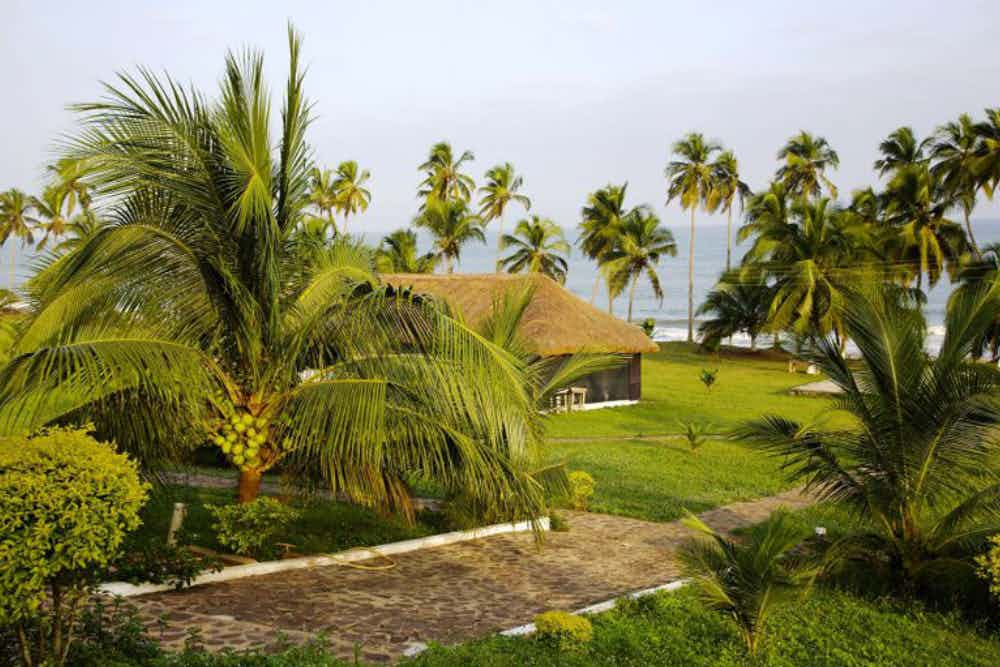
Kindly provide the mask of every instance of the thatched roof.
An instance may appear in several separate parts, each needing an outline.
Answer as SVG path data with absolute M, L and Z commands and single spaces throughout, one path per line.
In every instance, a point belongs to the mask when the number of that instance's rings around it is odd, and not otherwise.
M 496 299 L 510 289 L 522 288 L 530 284 L 534 289 L 532 302 L 527 308 L 521 323 L 521 332 L 532 352 L 542 356 L 552 356 L 582 352 L 609 353 L 631 353 L 654 352 L 659 349 L 640 328 L 609 315 L 576 296 L 548 277 L 538 274 L 390 274 L 381 276 L 384 281 L 396 287 L 407 287 L 445 301 L 474 327 L 487 316 Z

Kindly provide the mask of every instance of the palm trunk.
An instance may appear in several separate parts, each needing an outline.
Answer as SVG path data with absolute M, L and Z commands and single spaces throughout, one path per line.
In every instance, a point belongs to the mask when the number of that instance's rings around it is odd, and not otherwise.
M 608 313 L 613 315 L 613 303 L 614 299 L 610 283 L 609 282 L 607 286 L 608 302 Z
M 731 267 L 731 233 L 732 213 L 731 204 L 727 209 L 727 236 L 726 259 L 726 272 L 730 271 Z
M 970 220 L 970 212 L 963 207 L 964 219 L 970 243 L 972 247 L 974 254 L 977 259 L 981 258 L 980 250 L 975 239 Z
M 637 273 L 633 278 L 632 285 L 630 286 L 629 295 L 628 313 L 627 320 L 630 324 L 632 321 L 633 307 L 634 295 L 638 280 L 639 274 Z
M 693 319 L 694 313 L 693 302 L 694 280 L 694 263 L 695 209 L 692 205 L 691 212 L 690 234 L 689 249 L 689 256 L 688 315 L 688 323 L 687 342 L 691 343 L 694 341 L 693 330 Z
M 345 236 L 347 235 L 347 223 L 348 217 L 345 212 L 343 218 L 343 222 L 342 231 Z
M 453 259 L 450 255 L 446 257 L 446 269 L 448 274 L 453 274 Z
M 16 242 L 11 244 L 12 248 L 10 289 L 13 291 L 16 287 L 16 273 L 17 251 Z
M 498 227 L 499 225 L 498 234 L 496 256 L 495 272 L 500 274 L 501 266 L 501 257 L 503 233 L 503 229 L 504 217 L 502 212 L 498 219 L 499 220 Z
M 260 492 L 262 480 L 262 475 L 260 471 L 256 470 L 241 470 L 239 475 L 238 490 L 238 502 L 242 504 L 251 502 L 257 498 Z
M 591 305 L 595 304 L 597 295 L 599 291 L 601 279 L 601 275 L 599 270 L 593 286 L 591 301 L 590 300 Z

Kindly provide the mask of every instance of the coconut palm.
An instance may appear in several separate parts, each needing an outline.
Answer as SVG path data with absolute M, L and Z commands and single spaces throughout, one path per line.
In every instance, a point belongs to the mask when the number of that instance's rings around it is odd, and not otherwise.
M 31 296 L 35 314 L 19 333 L 12 359 L 0 371 L 0 434 L 31 432 L 59 418 L 93 421 L 97 430 L 146 463 L 175 458 L 200 443 L 214 442 L 240 471 L 240 500 L 256 497 L 262 473 L 280 462 L 288 472 L 322 476 L 333 490 L 361 503 L 409 511 L 406 479 L 432 479 L 447 489 L 460 489 L 515 516 L 537 516 L 544 503 L 539 485 L 519 471 L 541 436 L 531 394 L 519 362 L 439 310 L 432 301 L 378 284 L 371 271 L 371 254 L 341 239 L 317 253 L 301 254 L 292 239 L 307 207 L 311 167 L 306 136 L 311 106 L 304 96 L 298 37 L 289 28 L 290 64 L 280 122 L 272 123 L 260 54 L 228 55 L 218 101 L 143 70 L 106 87 L 106 101 L 77 106 L 83 126 L 69 153 L 93 161 L 95 181 L 106 195 L 109 224 L 73 252 L 57 261 Z
M 1000 107 L 985 109 L 986 119 L 975 125 L 975 131 L 979 138 L 979 142 L 973 164 L 973 171 L 988 197 L 992 199 L 996 190 L 1000 185 Z
M 454 267 L 454 262 L 460 260 L 461 247 L 472 241 L 486 242 L 481 218 L 470 211 L 466 202 L 460 199 L 448 201 L 431 198 L 425 205 L 423 210 L 414 220 L 414 225 L 427 229 L 435 237 L 433 254 L 437 260 L 444 261 L 447 273 L 452 274 Z
M 93 197 L 93 188 L 88 179 L 89 166 L 85 160 L 63 158 L 46 168 L 53 177 L 53 185 L 64 193 L 66 198 L 65 205 L 67 217 L 72 217 L 78 204 L 84 216 L 91 216 L 91 204 Z
M 63 214 L 68 208 L 68 192 L 56 185 L 46 187 L 41 198 L 33 198 L 33 203 L 39 219 L 36 228 L 44 233 L 37 245 L 38 250 L 44 250 L 50 239 L 56 240 L 65 235 L 68 229 L 69 221 L 67 217 L 68 213 Z
M 932 174 L 941 180 L 944 186 L 957 201 L 962 210 L 967 234 L 973 251 L 979 253 L 970 220 L 971 213 L 975 206 L 980 183 L 974 171 L 974 164 L 979 143 L 974 122 L 968 114 L 961 114 L 957 121 L 950 122 L 938 128 L 931 152 L 933 161 Z
M 900 168 L 889 183 L 883 196 L 885 222 L 896 231 L 894 242 L 895 261 L 912 277 L 916 278 L 918 288 L 922 286 L 923 276 L 927 276 L 929 286 L 933 287 L 944 272 L 953 275 L 968 247 L 967 239 L 961 227 L 945 216 L 955 203 L 954 197 L 944 184 L 941 177 L 935 176 L 925 163 Z
M 695 237 L 695 212 L 698 207 L 708 207 L 715 185 L 715 176 L 711 162 L 713 155 L 721 150 L 721 145 L 707 140 L 699 133 L 691 133 L 673 145 L 672 149 L 675 159 L 669 163 L 666 169 L 666 176 L 668 180 L 668 192 L 667 205 L 675 199 L 679 200 L 682 209 L 690 211 L 689 257 L 688 268 L 688 342 L 694 341 L 694 259 Z
M 432 198 L 442 201 L 458 200 L 468 203 L 475 188 L 473 179 L 460 171 L 463 165 L 474 160 L 474 154 L 466 149 L 456 161 L 451 146 L 448 142 L 441 141 L 433 145 L 430 151 L 428 159 L 417 168 L 425 173 L 425 178 L 418 193 L 424 200 L 421 211 Z
M 624 182 L 621 186 L 609 185 L 588 195 L 587 202 L 581 212 L 580 234 L 577 242 L 584 254 L 597 263 L 600 268 L 607 253 L 614 248 L 623 220 L 630 213 L 625 207 L 625 198 L 628 184 Z M 603 275 L 599 270 L 595 281 L 592 294 L 591 303 L 595 302 Z M 609 312 L 612 311 L 613 296 L 609 286 Z
M 334 183 L 334 177 L 331 171 L 313 167 L 309 174 L 309 186 L 306 194 L 309 202 L 326 222 L 325 228 L 333 230 L 335 237 L 339 232 L 334 219 L 334 212 L 339 206 L 337 193 Z
M 928 138 L 918 141 L 911 127 L 903 126 L 893 131 L 888 137 L 879 144 L 880 158 L 875 161 L 874 168 L 883 176 L 894 171 L 903 166 L 924 163 L 927 159 L 927 152 L 933 139 Z
M 399 229 L 383 238 L 375 254 L 375 268 L 381 273 L 430 273 L 434 271 L 437 260 L 431 253 L 420 255 L 417 248 L 417 235 L 409 229 Z
M 693 539 L 683 544 L 678 553 L 684 574 L 691 579 L 696 592 L 706 606 L 724 612 L 733 619 L 750 655 L 756 655 L 770 618 L 779 607 L 805 594 L 815 579 L 818 569 L 814 563 L 795 554 L 795 550 L 809 535 L 804 525 L 785 511 L 779 509 L 766 521 L 755 526 L 739 541 L 733 541 L 717 533 L 691 513 L 683 523 L 700 534 L 700 539 Z
M 570 248 L 564 237 L 562 229 L 549 219 L 533 215 L 518 222 L 513 235 L 506 235 L 501 239 L 503 249 L 513 249 L 512 253 L 501 260 L 502 267 L 509 273 L 527 272 L 544 274 L 561 283 L 565 282 L 568 266 L 565 256 L 569 254 Z
M 727 214 L 726 272 L 730 270 L 731 266 L 732 233 L 732 209 L 734 201 L 738 201 L 742 212 L 746 198 L 752 194 L 748 185 L 740 179 L 738 162 L 733 152 L 725 149 L 712 164 L 713 177 L 715 186 L 710 197 L 709 208 L 713 211 L 720 208 Z
M 833 199 L 837 197 L 837 189 L 826 175 L 826 171 L 836 169 L 839 165 L 839 157 L 824 137 L 817 137 L 803 130 L 798 134 L 789 139 L 776 156 L 785 163 L 776 171 L 776 179 L 784 183 L 790 193 L 810 197 L 818 197 L 823 187 L 827 189 Z
M 0 194 L 0 245 L 5 244 L 12 236 L 22 247 L 34 244 L 34 236 L 33 231 L 39 223 L 38 219 L 33 216 L 36 201 L 18 189 L 10 189 Z M 12 251 L 10 282 L 10 289 L 14 289 L 16 282 L 17 249 L 15 245 Z
M 650 284 L 654 294 L 662 304 L 663 292 L 656 268 L 664 256 L 676 256 L 677 248 L 672 232 L 661 225 L 660 219 L 648 207 L 640 206 L 633 210 L 624 220 L 614 248 L 606 254 L 604 258 L 609 284 L 616 293 L 628 286 L 628 311 L 627 320 L 631 323 L 635 290 L 640 277 L 645 276 Z
M 963 293 L 976 290 L 983 284 L 994 284 L 1000 281 L 1000 244 L 992 244 L 983 248 L 982 252 L 975 260 L 964 266 L 957 277 L 960 284 L 956 290 Z M 973 346 L 972 353 L 975 358 L 980 358 L 988 354 L 993 362 L 1000 360 L 1000 310 L 992 322 L 976 340 Z
M 1000 446 L 998 438 L 1000 369 L 967 359 L 976 340 L 994 319 L 1000 303 L 1000 285 L 994 282 L 952 295 L 946 317 L 946 334 L 937 358 L 925 354 L 926 324 L 919 309 L 905 307 L 882 290 L 866 286 L 851 292 L 845 300 L 842 319 L 862 358 L 848 362 L 835 342 L 823 339 L 809 357 L 841 391 L 833 406 L 852 415 L 851 425 L 835 430 L 825 430 L 777 416 L 765 416 L 740 430 L 739 435 L 781 458 L 793 481 L 804 484 L 807 492 L 847 509 L 860 520 L 858 529 L 836 546 L 834 554 L 859 559 L 906 590 L 953 571 L 974 572 L 973 557 L 987 536 L 1000 532 L 1000 485 L 995 466 Z
M 363 186 L 370 178 L 370 171 L 359 169 L 357 162 L 352 160 L 343 162 L 338 165 L 332 187 L 335 194 L 336 203 L 335 208 L 341 213 L 343 220 L 342 232 L 346 234 L 348 217 L 357 213 L 366 211 L 371 200 L 371 192 Z
M 707 315 L 711 316 L 699 326 L 699 336 L 702 344 L 710 348 L 716 348 L 723 340 L 743 331 L 750 337 L 750 349 L 755 351 L 757 339 L 767 326 L 774 293 L 767 283 L 765 276 L 762 272 L 749 272 L 745 275 L 738 269 L 724 274 L 696 312 L 697 316 Z
M 479 188 L 481 196 L 480 213 L 485 225 L 497 219 L 499 223 L 496 257 L 496 269 L 499 273 L 501 266 L 500 254 L 503 248 L 503 229 L 504 217 L 508 204 L 513 201 L 522 205 L 526 211 L 530 211 L 531 205 L 530 198 L 518 192 L 523 184 L 523 178 L 515 173 L 513 165 L 508 162 L 491 168 L 485 173 L 486 185 Z

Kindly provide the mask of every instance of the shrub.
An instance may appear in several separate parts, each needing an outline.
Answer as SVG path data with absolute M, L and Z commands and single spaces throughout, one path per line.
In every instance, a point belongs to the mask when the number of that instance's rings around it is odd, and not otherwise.
M 646 335 L 652 338 L 654 334 L 656 325 L 656 320 L 651 317 L 644 319 L 640 326 Z
M 977 571 L 982 578 L 988 582 L 990 593 L 998 599 L 1000 599 L 1000 534 L 996 534 L 991 537 L 989 541 L 991 546 L 987 552 L 977 557 L 976 556 Z
M 217 538 L 222 545 L 233 550 L 238 554 L 251 556 L 257 558 L 273 555 L 274 551 L 272 543 L 277 533 L 299 516 L 299 511 L 282 503 L 274 498 L 261 497 L 249 503 L 218 506 L 208 504 L 207 509 L 217 518 L 213 527 L 217 532 Z
M 706 389 L 710 391 L 712 387 L 716 382 L 719 369 L 715 369 L 711 370 L 703 368 L 700 373 L 699 380 L 705 385 Z
M 162 542 L 127 545 L 121 557 L 113 563 L 113 576 L 119 580 L 137 584 L 142 583 L 169 584 L 178 590 L 190 585 L 195 578 L 206 570 L 219 571 L 222 564 L 216 559 L 196 555 L 183 546 Z
M 591 623 L 587 618 L 560 611 L 549 611 L 536 616 L 534 621 L 538 638 L 556 645 L 561 650 L 572 650 L 583 646 L 591 641 L 593 637 L 593 628 Z
M 148 487 L 140 481 L 136 464 L 104 443 L 97 442 L 82 429 L 52 429 L 34 437 L 15 437 L 0 439 L 0 625 L 15 626 L 22 645 L 22 660 L 26 663 L 62 664 L 67 657 L 76 608 L 99 573 L 104 570 L 117 553 L 127 533 L 140 525 L 139 511 L 146 498 Z M 37 642 L 27 642 L 29 635 L 39 638 Z
M 704 444 L 707 440 L 705 433 L 706 429 L 704 425 L 694 422 L 680 422 L 682 433 L 691 451 L 694 452 Z
M 585 511 L 588 509 L 590 499 L 594 494 L 596 483 L 593 477 L 587 471 L 571 471 L 568 475 L 569 490 L 571 506 L 576 510 Z

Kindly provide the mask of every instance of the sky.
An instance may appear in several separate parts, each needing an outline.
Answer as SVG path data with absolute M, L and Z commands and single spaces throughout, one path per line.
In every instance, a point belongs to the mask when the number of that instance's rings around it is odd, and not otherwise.
M 800 128 L 826 137 L 841 157 L 841 168 L 831 176 L 843 193 L 873 183 L 878 141 L 899 125 L 910 125 L 922 136 L 961 113 L 1000 105 L 1000 1 L 815 2 L 809 1 L 595 2 L 450 2 L 444 1 L 200 2 L 39 2 L 0 0 L 4 18 L 0 30 L 0 147 L 0 188 L 39 189 L 57 138 L 75 127 L 67 103 L 95 100 L 117 71 L 144 65 L 214 94 L 227 48 L 256 47 L 264 52 L 277 110 L 287 62 L 286 22 L 290 20 L 303 34 L 307 93 L 316 106 L 310 137 L 318 163 L 330 166 L 350 158 L 372 171 L 373 205 L 351 228 L 374 237 L 408 224 L 416 210 L 417 169 L 433 143 L 442 139 L 476 154 L 468 172 L 478 180 L 489 166 L 509 160 L 523 176 L 534 210 L 569 229 L 576 225 L 587 193 L 608 183 L 629 181 L 630 204 L 651 203 L 670 226 L 686 223 L 676 204 L 666 208 L 664 171 L 671 143 L 690 131 L 700 131 L 733 149 L 752 188 L 763 188 L 777 166 L 775 151 Z M 977 208 L 978 218 L 1000 218 L 1000 201 Z M 701 224 L 723 224 L 725 220 L 704 218 Z

